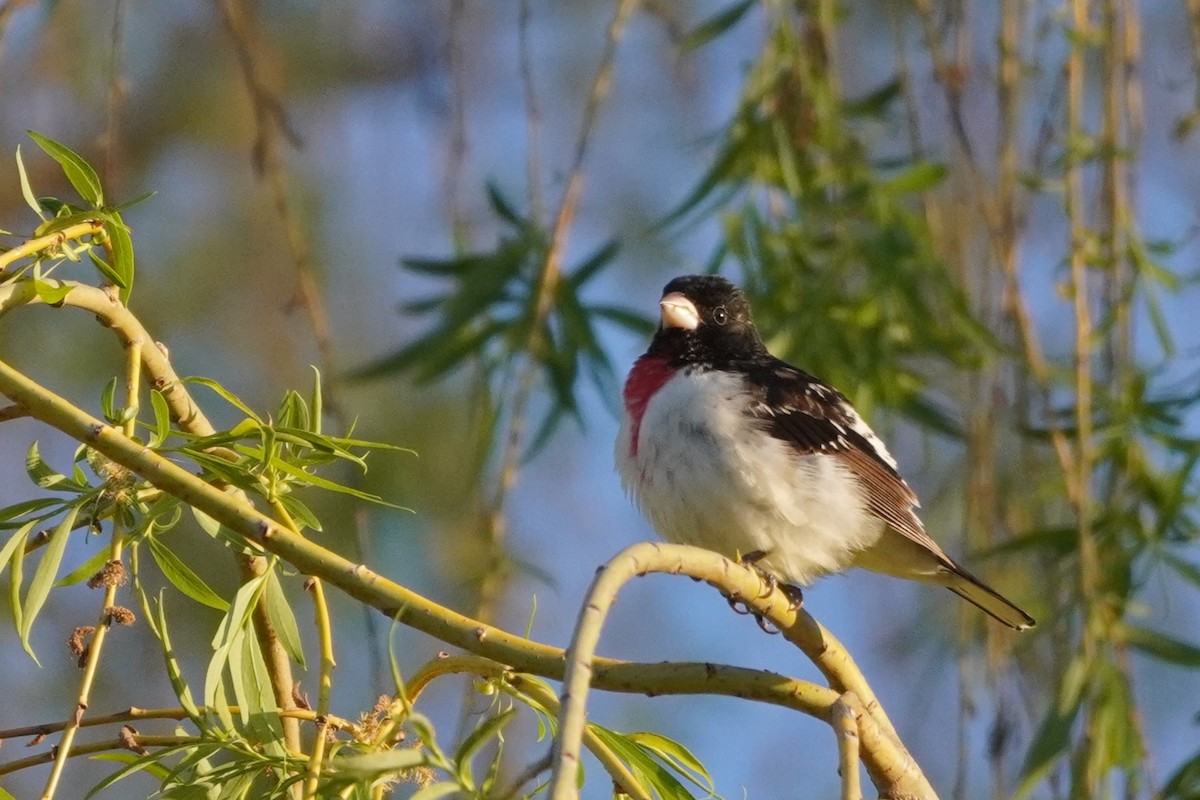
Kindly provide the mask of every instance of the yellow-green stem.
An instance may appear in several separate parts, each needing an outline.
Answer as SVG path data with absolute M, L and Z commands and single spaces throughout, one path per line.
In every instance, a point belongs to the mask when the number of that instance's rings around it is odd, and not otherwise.
M 317 798 L 320 773 L 324 757 L 327 736 L 330 726 L 328 717 L 333 670 L 336 666 L 332 638 L 332 630 L 327 603 L 321 579 L 313 577 L 311 581 L 316 625 L 321 656 L 321 666 L 317 708 L 317 724 L 314 742 L 308 764 L 304 788 L 304 798 Z
M 3 272 L 7 267 L 23 258 L 28 257 L 49 249 L 57 248 L 67 241 L 74 241 L 89 236 L 95 236 L 103 232 L 104 228 L 103 222 L 99 220 L 88 220 L 67 227 L 59 231 L 29 240 L 15 247 L 0 254 L 0 278 L 4 277 Z
M 63 734 L 55 754 L 54 763 L 42 794 L 42 800 L 50 800 L 54 795 L 84 714 L 86 710 L 108 631 L 113 622 L 109 611 L 116 603 L 117 582 L 113 581 L 105 587 L 104 597 L 95 632 L 88 648 L 83 677 L 80 684 L 74 712 L 64 725 Z M 121 560 L 123 545 L 123 534 L 119 523 L 114 523 L 110 546 L 109 561 Z

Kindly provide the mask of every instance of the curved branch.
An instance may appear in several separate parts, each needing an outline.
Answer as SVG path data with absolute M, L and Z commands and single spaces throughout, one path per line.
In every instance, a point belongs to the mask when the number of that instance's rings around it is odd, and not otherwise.
M 0 391 L 30 408 L 32 416 L 87 444 L 148 480 L 151 484 L 180 498 L 308 574 L 317 575 L 355 599 L 447 643 L 508 665 L 516 670 L 558 680 L 564 675 L 565 661 L 563 650 L 531 641 L 459 614 L 289 531 L 240 498 L 227 494 L 83 411 L 0 361 Z M 669 663 L 639 664 L 610 659 L 595 659 L 595 686 L 614 691 L 654 695 L 707 693 L 739 697 L 788 707 L 823 718 L 838 696 L 832 690 L 761 671 L 703 663 Z
M 151 380 L 152 387 L 161 393 L 182 429 L 200 436 L 215 434 L 215 429 L 190 395 L 169 362 L 167 351 L 161 344 L 151 344 L 154 340 L 134 314 L 120 302 L 116 294 L 84 283 L 42 278 L 43 283 L 53 288 L 70 287 L 70 291 L 62 301 L 63 306 L 79 308 L 95 315 L 100 324 L 112 330 L 124 348 L 141 341 L 147 344 L 141 348 L 141 363 Z M 26 277 L 0 286 L 0 316 L 15 308 L 28 305 L 43 304 L 32 281 Z
M 594 653 L 605 618 L 620 588 L 632 578 L 655 572 L 686 575 L 704 581 L 746 604 L 752 611 L 770 620 L 818 666 L 840 696 L 863 710 L 858 723 L 863 746 L 862 759 L 877 788 L 886 797 L 932 798 L 937 796 L 896 735 L 881 707 L 846 649 L 805 611 L 792 609 L 785 593 L 776 586 L 767 585 L 759 572 L 709 551 L 684 545 L 641 543 L 625 549 L 599 570 L 582 606 L 569 652 L 557 735 L 554 746 L 555 761 L 550 793 L 552 800 L 573 800 L 578 796 L 574 779 L 585 722 L 586 697 L 592 681 Z M 834 725 L 830 708 L 821 718 Z
M 461 615 L 297 535 L 257 510 L 245 498 L 227 494 L 82 410 L 0 361 L 0 392 L 30 410 L 31 416 L 56 428 L 137 473 L 159 489 L 168 492 L 308 574 L 315 575 L 387 615 L 443 641 L 526 672 L 550 678 L 562 678 L 566 665 L 563 651 L 512 634 Z M 834 686 L 833 690 L 767 673 L 703 664 L 636 664 L 607 659 L 590 660 L 593 683 L 600 688 L 653 695 L 707 693 L 741 697 L 791 707 L 827 720 L 830 708 L 847 688 L 866 699 L 860 729 L 866 767 L 876 785 L 912 785 L 908 797 L 934 797 L 919 769 L 898 742 L 872 693 L 841 644 L 807 614 L 789 611 L 787 599 L 779 590 L 764 593 L 762 579 L 752 570 L 708 551 L 664 545 L 643 545 L 634 552 L 648 562 L 624 559 L 628 576 L 651 571 L 654 552 L 670 552 L 663 571 L 692 574 L 744 599 L 753 610 L 767 617 L 810 656 Z
M 191 396 L 170 363 L 166 347 L 154 341 L 139 320 L 119 299 L 117 293 L 74 281 L 43 279 L 42 283 L 54 288 L 71 287 L 60 305 L 91 311 L 102 325 L 113 330 L 124 348 L 140 347 L 141 363 L 151 380 L 152 387 L 160 392 L 181 429 L 199 436 L 211 436 L 216 430 Z M 295 708 L 291 692 L 294 684 L 289 657 L 279 640 L 264 604 L 258 604 L 253 611 L 254 630 L 265 659 L 277 705 L 285 709 Z M 43 303 L 32 279 L 23 278 L 0 286 L 0 316 L 16 307 Z M 265 559 L 255 553 L 240 553 L 235 556 L 242 582 L 259 577 L 268 569 Z M 287 746 L 295 751 L 300 749 L 299 727 L 293 719 L 285 717 L 283 723 Z

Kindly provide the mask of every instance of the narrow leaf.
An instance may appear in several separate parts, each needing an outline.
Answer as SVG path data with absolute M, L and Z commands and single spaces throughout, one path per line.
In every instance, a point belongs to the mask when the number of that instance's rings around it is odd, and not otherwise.
M 156 448 L 163 444 L 170 434 L 170 428 L 171 424 L 169 407 L 162 393 L 155 388 L 149 393 L 154 416 L 154 430 L 148 446 L 152 449 Z
M 120 288 L 120 301 L 127 305 L 134 280 L 135 274 L 134 251 L 129 230 L 117 211 L 106 210 L 100 214 L 105 219 L 105 228 L 108 235 L 112 258 L 110 279 Z
M 700 47 L 721 35 L 732 28 L 756 4 L 754 0 L 741 0 L 711 16 L 685 35 L 680 43 L 681 49 L 686 52 Z
M 53 586 L 57 588 L 74 585 L 89 578 L 97 573 L 107 562 L 110 554 L 108 548 L 101 548 L 80 566 L 68 574 L 59 579 Z
M 19 144 L 16 153 L 16 159 L 21 187 L 23 196 L 27 204 L 41 219 L 45 220 L 46 216 L 29 182 L 26 170 L 23 163 Z
M 229 603 L 212 589 L 181 559 L 157 536 L 149 536 L 147 540 L 151 554 L 156 564 L 170 583 L 184 595 L 206 606 L 223 612 L 229 610 Z
M 505 726 L 512 720 L 516 713 L 516 708 L 511 708 L 481 722 L 470 734 L 465 737 L 459 747 L 454 760 L 460 772 L 464 770 L 469 760 L 484 746 L 491 740 L 499 737 Z
M 1191 668 L 1200 667 L 1200 648 L 1196 645 L 1176 638 L 1166 633 L 1132 625 L 1124 625 L 1124 635 L 1128 643 L 1140 651 L 1159 660 Z
M 62 304 L 68 294 L 73 290 L 73 286 L 57 281 L 50 282 L 34 278 L 33 284 L 39 300 L 47 305 L 54 307 Z
M 62 167 L 66 176 L 80 196 L 93 206 L 98 208 L 103 205 L 103 192 L 98 175 L 86 160 L 67 147 L 34 131 L 28 131 L 28 135 L 50 156 Z
M 33 623 L 48 597 L 58 573 L 70 534 L 79 512 L 79 504 L 69 508 L 51 534 L 30 584 L 25 600 L 22 624 L 20 631 L 21 642 L 26 652 L 37 661 L 29 641 L 29 637 Z
M 307 668 L 296 618 L 279 581 L 276 568 L 268 571 L 263 599 L 266 604 L 267 613 L 284 649 L 303 668 Z

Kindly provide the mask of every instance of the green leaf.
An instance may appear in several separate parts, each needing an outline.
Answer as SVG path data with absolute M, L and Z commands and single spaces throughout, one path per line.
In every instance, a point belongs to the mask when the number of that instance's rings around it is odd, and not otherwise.
M 624 734 L 603 727 L 594 723 L 588 723 L 589 729 L 622 760 L 626 763 L 640 783 L 655 796 L 663 800 L 694 800 L 693 796 L 679 780 L 667 769 L 652 757 L 650 752 Z
M 610 239 L 602 245 L 582 262 L 576 269 L 572 271 L 566 284 L 575 289 L 580 288 L 598 273 L 600 269 L 611 262 L 619 252 L 621 246 L 619 241 L 615 239 Z
M 290 494 L 278 498 L 301 530 L 308 529 L 318 532 L 323 530 L 320 520 L 311 509 L 294 495 Z
M 164 598 L 160 592 L 157 607 L 157 614 L 149 614 L 150 606 L 143 594 L 142 603 L 147 619 L 158 619 L 154 632 L 161 642 L 168 676 L 176 696 L 185 712 L 202 730 L 206 730 L 208 726 L 195 702 L 170 640 Z
M 74 505 L 69 508 L 51 534 L 30 584 L 24 603 L 20 637 L 24 650 L 37 662 L 29 641 L 33 623 L 48 597 L 58 573 L 70 534 L 80 510 L 78 505 Z
M 676 772 L 711 794 L 716 790 L 711 777 L 702 763 L 683 745 L 669 738 L 653 732 L 636 732 L 628 734 L 629 739 L 657 756 Z
M 11 558 L 15 557 L 23 562 L 25 545 L 29 534 L 40 519 L 34 519 L 25 523 L 12 534 L 0 550 L 0 575 Z M 19 588 L 20 579 L 13 579 Z M 20 627 L 19 622 L 16 627 Z
M 241 411 L 252 420 L 260 425 L 264 424 L 263 419 L 238 397 L 228 390 L 217 381 L 203 377 L 194 376 L 183 378 L 182 382 L 200 385 L 212 390 L 229 403 Z
M 111 273 L 104 275 L 120 288 L 119 296 L 122 303 L 128 304 L 135 275 L 134 251 L 129 230 L 117 211 L 105 210 L 98 214 L 104 219 L 106 232 L 109 238 L 112 260 L 110 267 Z M 95 261 L 94 251 L 88 251 L 92 253 Z
M 169 406 L 162 393 L 156 389 L 151 389 L 150 398 L 154 416 L 154 430 L 147 447 L 153 449 L 161 446 L 170 435 L 171 420 Z
M 34 288 L 39 300 L 49 306 L 53 307 L 61 305 L 69 293 L 73 290 L 73 286 L 57 281 L 49 282 L 35 278 L 33 282 Z
M 271 459 L 269 463 L 271 468 L 293 477 L 302 483 L 333 492 L 344 494 L 397 510 L 412 511 L 412 509 L 386 501 L 380 497 L 351 487 L 336 483 L 306 471 L 282 459 Z M 262 450 L 250 447 L 239 447 L 238 450 L 259 459 L 264 459 L 265 455 Z
M 108 562 L 110 554 L 108 548 L 101 548 L 79 567 L 61 578 L 54 585 L 55 589 L 76 584 L 93 576 Z
M 729 30 L 736 25 L 748 11 L 756 5 L 755 0 L 741 0 L 711 16 L 685 35 L 680 43 L 681 50 L 685 52 L 701 47 Z
M 241 669 L 240 675 L 234 672 L 232 676 L 235 687 L 239 685 L 245 690 L 244 696 L 249 705 L 249 724 L 257 742 L 265 746 L 268 755 L 279 757 L 287 756 L 283 741 L 283 725 L 278 713 L 270 676 L 256 636 L 246 635 L 241 638 L 242 655 L 239 660 Z M 231 661 L 231 672 L 234 666 Z
M 335 758 L 330 760 L 330 766 L 339 773 L 354 778 L 372 778 L 378 775 L 402 772 L 426 765 L 426 756 L 423 750 L 414 748 L 395 749 L 367 754 Z
M 515 716 L 517 708 L 512 708 L 483 720 L 473 731 L 464 738 L 455 755 L 454 762 L 459 772 L 469 776 L 470 772 L 469 761 L 475 754 L 491 740 L 500 737 L 502 731 Z
M 111 424 L 116 424 L 118 418 L 115 395 L 116 397 L 117 377 L 112 377 L 107 383 L 102 391 L 100 402 L 101 412 L 104 418 Z
M 41 219 L 45 220 L 46 216 L 31 187 L 22 159 L 19 144 L 16 151 L 16 161 L 18 169 L 20 182 L 23 196 L 27 204 Z
M 41 510 L 53 506 L 65 508 L 66 504 L 58 498 L 40 497 L 10 505 L 0 510 L 0 527 L 18 527 L 12 522 L 15 518 L 23 516 L 28 513 Z M 40 520 L 54 515 L 57 511 L 39 516 Z
M 226 726 L 232 725 L 227 697 L 225 692 L 224 671 L 227 664 L 235 677 L 233 688 L 244 722 L 249 714 L 247 693 L 241 679 L 243 671 L 239 668 L 243 653 L 240 647 L 250 625 L 250 616 L 260 597 L 266 580 L 266 572 L 239 587 L 232 604 L 221 621 L 212 641 L 213 655 L 206 670 L 205 685 L 205 705 L 215 708 Z
M 223 612 L 229 610 L 229 603 L 208 586 L 204 581 L 157 536 L 149 536 L 147 541 L 153 559 L 168 581 L 181 593 L 201 604 Z
M 1194 800 L 1200 796 L 1200 753 L 1197 754 L 1180 766 L 1168 779 L 1164 785 L 1160 797 L 1164 800 Z
M 51 157 L 59 163 L 69 181 L 83 199 L 93 206 L 98 208 L 103 205 L 103 192 L 98 175 L 86 160 L 65 146 L 34 131 L 28 131 L 28 135 Z
M 915 163 L 879 183 L 881 190 L 897 194 L 913 193 L 930 189 L 943 181 L 947 173 L 946 165 L 937 162 L 921 161 Z
M 200 527 L 211 537 L 215 539 L 220 537 L 221 529 L 221 524 L 215 519 L 203 512 L 193 506 L 188 507 Z
M 1166 662 L 1193 668 L 1200 667 L 1200 646 L 1177 639 L 1165 633 L 1138 626 L 1126 624 L 1123 631 L 1126 641 L 1136 649 L 1150 656 Z
M 1047 711 L 1029 747 L 1021 773 L 1021 779 L 1014 794 L 1015 799 L 1025 798 L 1044 779 L 1070 745 L 1070 736 L 1082 704 L 1082 688 L 1088 679 L 1090 671 L 1082 658 L 1078 658 L 1070 664 L 1062 679 L 1056 704 Z
M 267 613 L 284 649 L 303 668 L 307 669 L 300 635 L 296 619 L 277 576 L 277 569 L 268 570 L 263 599 L 266 604 Z
M 485 185 L 485 189 L 489 204 L 500 217 L 514 226 L 520 228 L 528 225 L 528 221 L 518 213 L 502 192 L 498 184 L 493 180 L 488 180 Z
M 50 468 L 41 457 L 37 441 L 34 441 L 27 452 L 25 465 L 28 476 L 37 485 L 42 488 L 79 493 L 86 492 L 92 488 L 86 484 L 72 480 Z

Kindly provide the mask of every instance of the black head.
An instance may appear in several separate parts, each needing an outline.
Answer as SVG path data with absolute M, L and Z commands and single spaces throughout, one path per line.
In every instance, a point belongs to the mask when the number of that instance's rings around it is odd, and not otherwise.
M 746 297 L 738 287 L 722 277 L 692 275 L 675 278 L 665 286 L 660 304 L 661 322 L 649 352 L 670 356 L 682 364 L 704 364 L 720 368 L 731 362 L 758 357 L 767 352 L 755 327 Z

